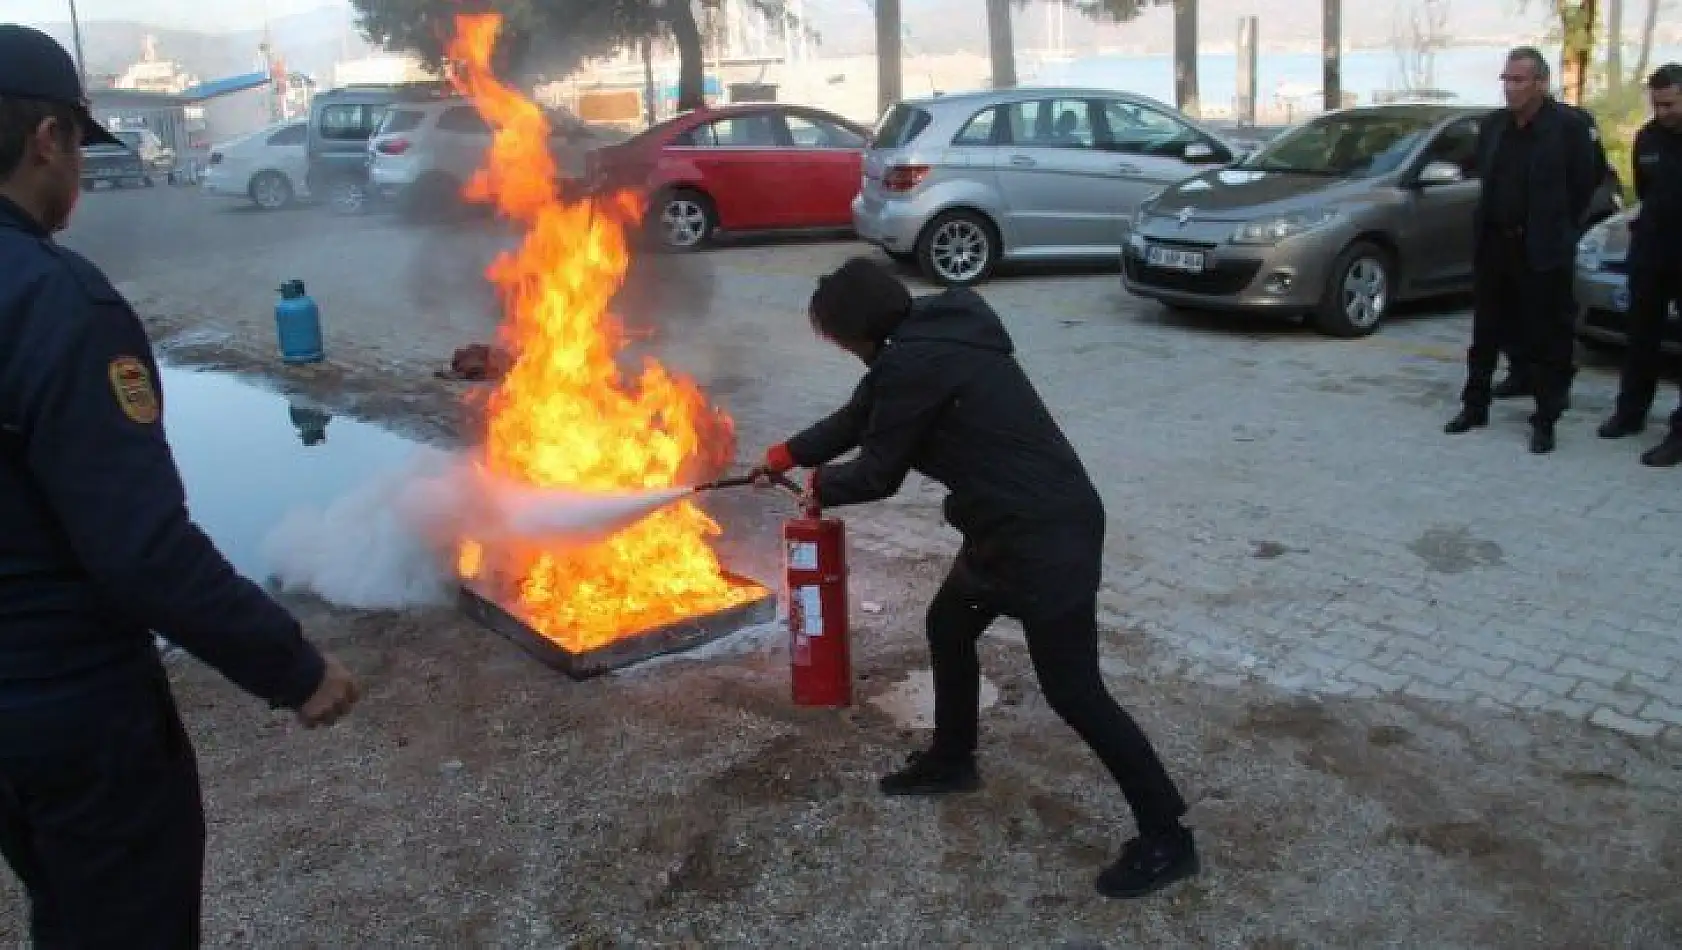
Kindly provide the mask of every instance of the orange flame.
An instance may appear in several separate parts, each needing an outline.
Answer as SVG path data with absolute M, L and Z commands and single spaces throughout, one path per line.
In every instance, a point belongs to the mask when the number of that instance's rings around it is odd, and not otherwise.
M 694 382 L 647 358 L 633 383 L 618 365 L 627 335 L 608 310 L 629 266 L 628 234 L 642 215 L 643 202 L 632 192 L 569 203 L 560 194 L 547 117 L 538 105 L 495 79 L 490 64 L 502 18 L 495 14 L 459 15 L 449 49 L 454 87 L 470 99 L 495 131 L 486 165 L 467 183 L 467 199 L 490 204 L 526 228 L 523 245 L 493 262 L 486 274 L 500 290 L 507 316 L 500 334 L 515 360 L 486 403 L 485 436 L 479 463 L 494 475 L 539 487 L 563 487 L 578 491 L 615 491 L 669 488 L 703 479 L 731 456 L 734 432 L 730 418 L 712 406 Z M 459 544 L 458 571 L 468 580 L 509 578 L 522 621 L 574 652 L 586 652 L 634 633 L 745 602 L 764 593 L 726 576 L 708 541 L 720 529 L 697 505 L 685 499 L 590 547 L 562 554 L 500 541 L 494 550 L 468 537 Z

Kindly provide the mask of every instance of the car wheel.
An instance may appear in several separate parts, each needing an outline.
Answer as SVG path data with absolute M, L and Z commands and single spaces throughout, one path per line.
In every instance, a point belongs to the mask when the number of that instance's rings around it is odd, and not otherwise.
M 1376 331 L 1386 314 L 1391 301 L 1393 283 L 1390 256 L 1381 247 L 1361 240 L 1345 249 L 1331 269 L 1332 276 L 1314 320 L 1315 327 L 1326 335 L 1342 338 L 1365 337 Z
M 368 191 L 362 183 L 348 179 L 340 179 L 330 186 L 328 192 L 328 202 L 334 212 L 343 215 L 356 215 L 365 212 L 368 207 Z
M 689 251 L 704 247 L 710 242 L 717 227 L 717 215 L 713 202 L 704 194 L 690 189 L 679 189 L 667 193 L 658 203 L 658 216 L 653 222 L 659 242 L 668 250 Z
M 940 215 L 926 227 L 918 243 L 917 257 L 921 271 L 930 282 L 949 287 L 962 287 L 975 285 L 987 279 L 996 267 L 1000 243 L 993 225 L 984 217 L 971 211 L 952 211 Z
M 294 192 L 287 178 L 278 172 L 269 171 L 261 173 L 252 180 L 249 191 L 252 200 L 261 210 L 274 211 L 283 209 L 291 204 L 294 198 Z

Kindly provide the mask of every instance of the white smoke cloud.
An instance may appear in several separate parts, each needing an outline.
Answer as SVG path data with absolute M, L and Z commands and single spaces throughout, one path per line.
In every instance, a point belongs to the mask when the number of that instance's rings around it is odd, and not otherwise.
M 636 493 L 597 494 L 534 488 L 490 477 L 462 457 L 427 456 L 408 469 L 382 474 L 325 507 L 307 506 L 290 511 L 264 541 L 262 552 L 271 576 L 284 588 L 309 590 L 332 605 L 362 609 L 396 609 L 447 604 L 453 597 L 455 544 L 464 535 L 489 543 L 516 541 L 558 551 L 596 543 L 689 493 L 683 488 Z

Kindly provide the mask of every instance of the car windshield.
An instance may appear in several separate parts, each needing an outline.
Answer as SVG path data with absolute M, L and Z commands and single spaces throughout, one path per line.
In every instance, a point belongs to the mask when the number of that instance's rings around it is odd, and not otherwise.
M 1440 117 L 1418 113 L 1374 113 L 1329 116 L 1314 120 L 1284 133 L 1249 156 L 1241 165 L 1251 169 L 1333 177 L 1362 178 L 1380 176 L 1396 170 L 1428 135 Z

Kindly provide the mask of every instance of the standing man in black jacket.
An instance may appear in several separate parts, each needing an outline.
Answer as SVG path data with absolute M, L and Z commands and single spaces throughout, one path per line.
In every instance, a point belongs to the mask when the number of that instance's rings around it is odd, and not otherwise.
M 1097 613 L 1106 520 L 1103 504 L 1078 457 L 1013 355 L 1013 343 L 997 316 L 979 295 L 961 289 L 915 300 L 896 278 L 875 262 L 855 258 L 819 282 L 809 313 L 816 332 L 865 361 L 868 369 L 849 402 L 834 414 L 766 453 L 765 469 L 779 473 L 796 466 L 813 469 L 808 489 L 815 503 L 830 508 L 882 500 L 895 494 L 913 469 L 947 486 L 946 520 L 961 532 L 965 542 L 926 615 L 937 712 L 933 745 L 880 783 L 888 795 L 930 795 L 975 790 L 979 679 L 977 639 L 1001 614 L 1022 621 L 1031 660 L 1050 705 L 1084 739 L 1119 783 L 1140 831 L 1096 882 L 1100 894 L 1139 898 L 1199 871 L 1193 834 L 1180 823 L 1187 807 L 1144 733 L 1108 692 L 1099 671 Z M 861 452 L 849 462 L 833 461 L 856 447 Z
M 51 238 L 66 225 L 79 193 L 82 145 L 117 141 L 89 115 L 72 60 L 54 40 L 36 30 L 0 23 L 0 849 L 29 892 L 33 941 L 37 946 L 177 950 L 198 946 L 205 828 L 196 763 L 153 638 L 155 630 L 262 699 L 296 711 L 306 727 L 330 724 L 355 702 L 358 690 L 348 671 L 305 641 L 296 620 L 232 568 L 189 518 L 177 469 L 164 435 L 157 366 L 139 318 L 98 269 Z
M 1524 46 L 1510 52 L 1502 78 L 1507 108 L 1493 113 L 1482 124 L 1479 137 L 1481 194 L 1474 216 L 1476 251 L 1476 280 L 1473 325 L 1461 411 L 1444 428 L 1453 435 L 1488 425 L 1494 375 L 1503 343 L 1509 343 L 1531 374 L 1536 410 L 1531 419 L 1531 452 L 1550 453 L 1556 446 L 1555 427 L 1566 406 L 1575 369 L 1575 311 L 1572 288 L 1574 258 L 1585 215 L 1600 177 L 1592 128 L 1576 110 L 1553 101 L 1547 95 L 1550 69 L 1539 51 Z
M 1669 309 L 1682 305 L 1682 63 L 1657 68 L 1647 83 L 1653 118 L 1638 131 L 1633 148 L 1634 184 L 1642 207 L 1631 225 L 1631 238 L 1627 255 L 1631 295 L 1630 330 L 1615 414 L 1599 428 L 1600 437 L 1612 439 L 1635 435 L 1645 428 L 1656 392 L 1661 342 Z M 1642 463 L 1659 468 L 1682 464 L 1682 407 L 1681 403 L 1671 417 L 1668 437 L 1642 455 Z

